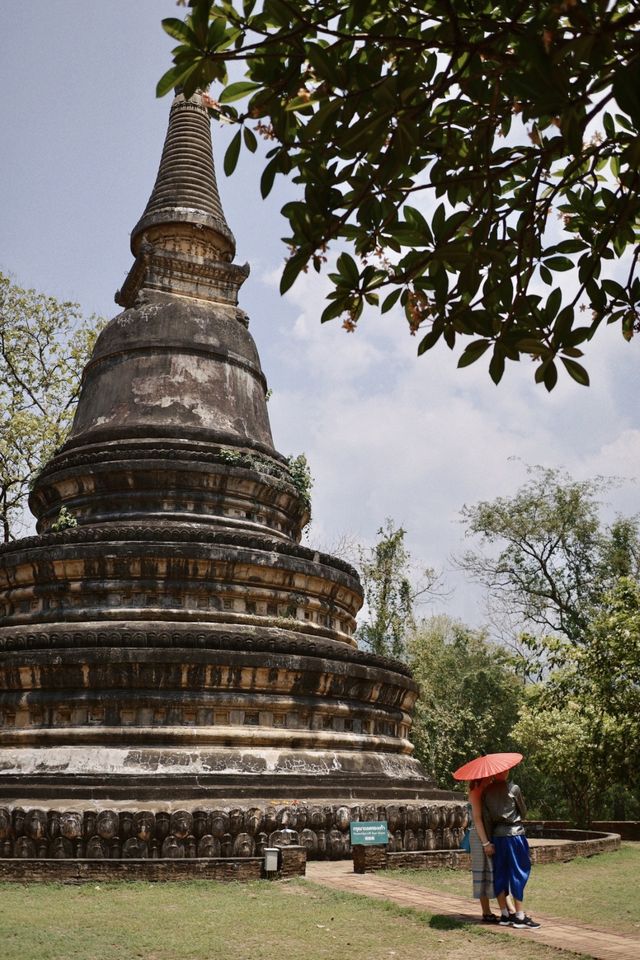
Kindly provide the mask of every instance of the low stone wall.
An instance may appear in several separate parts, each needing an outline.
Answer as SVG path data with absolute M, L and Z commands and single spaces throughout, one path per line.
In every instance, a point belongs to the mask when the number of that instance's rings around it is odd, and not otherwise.
M 391 852 L 384 846 L 355 845 L 353 849 L 353 864 L 355 873 L 364 873 L 376 870 L 389 869 L 435 869 L 443 867 L 454 869 L 470 869 L 470 854 L 460 850 L 443 850 Z
M 591 826 L 597 830 L 618 833 L 622 840 L 640 842 L 640 821 L 594 821 Z
M 264 868 L 264 858 L 251 858 L 179 859 L 131 859 L 127 860 L 53 859 L 0 859 L 0 882 L 54 882 L 70 884 L 115 881 L 174 881 L 200 879 L 228 882 L 232 881 L 241 882 L 254 881 L 267 877 Z M 279 847 L 279 866 L 277 872 L 269 875 L 268 879 L 286 879 L 297 876 L 304 876 L 306 871 L 306 849 L 299 846 Z
M 533 863 L 564 862 L 579 857 L 588 857 L 601 853 L 618 849 L 621 841 L 620 834 L 598 831 L 571 830 L 547 830 L 541 839 L 563 840 L 563 843 L 546 846 L 531 847 L 531 859 Z
M 594 831 L 603 832 L 615 833 L 619 834 L 622 840 L 640 842 L 640 821 L 617 821 L 611 820 L 603 821 L 592 821 L 591 827 Z M 539 821 L 528 821 L 527 826 L 530 835 L 534 835 L 533 830 L 538 829 L 545 831 L 556 829 L 566 830 L 571 828 L 571 823 L 568 821 L 537 820 Z
M 354 872 L 361 873 L 385 869 L 416 869 L 421 870 L 442 868 L 470 870 L 471 866 L 470 854 L 460 850 L 415 851 L 391 852 L 384 846 L 372 846 L 358 845 L 353 847 L 353 858 Z M 556 830 L 545 830 L 543 835 L 529 831 L 530 835 L 542 839 L 564 840 L 564 843 L 531 847 L 531 863 L 565 862 L 578 857 L 588 857 L 600 853 L 618 849 L 620 845 L 620 834 L 598 831 Z

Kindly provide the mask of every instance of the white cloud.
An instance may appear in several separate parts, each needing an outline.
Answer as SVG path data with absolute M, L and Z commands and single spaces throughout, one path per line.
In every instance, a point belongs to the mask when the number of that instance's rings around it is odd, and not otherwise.
M 338 321 L 321 326 L 318 321 L 327 281 L 307 274 L 284 299 L 296 311 L 293 326 L 283 323 L 269 356 L 278 355 L 287 375 L 271 370 L 275 391 L 270 410 L 277 447 L 286 451 L 305 449 L 315 477 L 313 538 L 324 545 L 337 541 L 345 532 L 370 543 L 387 515 L 406 527 L 412 552 L 424 562 L 442 568 L 464 542 L 458 514 L 463 504 L 512 492 L 525 478 L 525 463 L 562 466 L 578 477 L 606 474 L 637 475 L 640 462 L 640 411 L 621 408 L 620 386 L 631 374 L 626 345 L 604 336 L 588 361 L 594 384 L 588 390 L 563 376 L 551 395 L 533 382 L 533 368 L 525 361 L 509 367 L 499 388 L 492 385 L 483 362 L 461 371 L 446 347 L 416 359 L 416 344 L 399 316 L 364 316 L 355 334 L 342 332 Z M 478 593 L 450 572 L 458 590 L 449 605 L 450 611 L 473 620 L 483 619 Z M 629 483 L 611 494 L 625 513 L 633 512 L 637 488 Z

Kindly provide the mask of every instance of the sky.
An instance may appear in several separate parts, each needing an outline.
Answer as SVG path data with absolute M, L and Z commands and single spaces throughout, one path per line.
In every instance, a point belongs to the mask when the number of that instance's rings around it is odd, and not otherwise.
M 604 329 L 587 348 L 586 361 L 593 385 L 587 390 L 564 377 L 551 395 L 535 384 L 530 363 L 510 364 L 498 388 L 490 381 L 484 361 L 457 371 L 454 356 L 443 345 L 420 359 L 401 313 L 367 315 L 350 335 L 337 322 L 319 325 L 328 283 L 325 277 L 305 274 L 284 298 L 277 291 L 286 250 L 280 239 L 287 231 L 278 209 L 294 194 L 291 185 L 279 184 L 266 202 L 259 197 L 260 157 L 242 157 L 236 174 L 226 179 L 221 164 L 230 130 L 214 125 L 213 134 L 219 186 L 226 218 L 237 239 L 237 262 L 250 262 L 251 274 L 241 291 L 240 304 L 247 312 L 272 394 L 269 409 L 275 445 L 284 454 L 306 453 L 314 477 L 313 522 L 306 541 L 328 550 L 345 541 L 372 544 L 387 516 L 406 529 L 406 542 L 417 564 L 440 569 L 450 594 L 420 612 L 444 612 L 479 627 L 486 619 L 482 592 L 464 579 L 451 560 L 469 546 L 459 519 L 461 506 L 514 493 L 526 477 L 526 463 L 563 468 L 576 478 L 616 475 L 625 480 L 607 496 L 606 513 L 636 513 L 640 508 L 640 408 L 638 384 L 639 337 L 627 345 L 617 329 Z M 4 21 L 0 41 L 4 93 L 0 101 L 0 269 L 21 284 L 81 304 L 85 314 L 117 315 L 113 296 L 130 268 L 129 234 L 143 210 L 155 181 L 171 99 L 155 99 L 155 83 L 171 64 L 172 40 L 160 29 L 161 18 L 183 14 L 172 0 L 31 0 L 18 4 L 0 0 Z

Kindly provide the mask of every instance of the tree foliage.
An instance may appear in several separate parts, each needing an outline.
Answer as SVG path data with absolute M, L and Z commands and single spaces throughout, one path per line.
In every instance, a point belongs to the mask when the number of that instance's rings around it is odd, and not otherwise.
M 98 320 L 83 321 L 77 303 L 62 302 L 33 290 L 22 290 L 8 277 L 0 274 L 0 417 L 2 424 L 0 435 L 0 520 L 4 542 L 14 539 L 22 525 L 30 483 L 37 472 L 63 441 L 71 425 L 79 392 L 81 372 L 91 352 L 99 326 Z
M 406 531 L 401 527 L 396 528 L 392 519 L 388 518 L 384 526 L 377 531 L 379 539 L 373 548 L 366 550 L 360 547 L 358 551 L 358 564 L 363 584 L 368 617 L 358 628 L 357 638 L 360 643 L 374 653 L 404 659 L 406 656 L 406 637 L 415 626 L 414 608 L 417 602 L 428 594 L 433 594 L 438 588 L 439 577 L 432 568 L 416 571 L 404 542 Z
M 420 694 L 416 707 L 412 737 L 417 755 L 440 786 L 455 786 L 451 772 L 475 755 L 511 749 L 514 742 L 511 733 L 524 694 L 522 682 L 516 677 L 509 658 L 503 649 L 489 642 L 484 632 L 473 630 L 447 616 L 439 615 L 421 621 L 408 641 L 408 658 L 415 678 L 420 685 Z
M 640 609 L 640 582 L 623 576 L 613 588 L 602 596 L 579 647 L 569 643 L 554 647 L 555 669 L 529 691 L 530 696 L 514 732 L 540 772 L 554 778 L 563 793 L 574 821 L 582 826 L 603 809 L 603 802 L 609 794 L 640 787 Z
M 557 807 L 548 811 L 551 818 L 558 818 L 560 801 L 566 801 L 572 822 L 581 827 L 587 826 L 598 810 L 600 801 L 613 778 L 610 753 L 612 745 L 619 747 L 621 738 L 615 725 L 608 716 L 599 716 L 594 710 L 584 711 L 576 701 L 569 701 L 561 707 L 549 707 L 542 698 L 537 697 L 522 710 L 520 718 L 512 732 L 531 762 L 556 785 Z
M 640 540 L 637 518 L 617 517 L 609 526 L 600 520 L 598 496 L 615 481 L 603 479 L 576 481 L 561 471 L 534 467 L 529 469 L 530 479 L 514 495 L 463 507 L 462 516 L 468 535 L 479 538 L 482 549 L 469 550 L 459 560 L 460 566 L 476 580 L 485 586 L 493 603 L 522 627 L 534 631 L 524 637 L 531 653 L 545 651 L 552 664 L 559 637 L 573 645 L 583 643 L 595 608 L 599 606 L 605 594 L 623 576 L 637 577 L 640 572 Z
M 466 345 L 457 365 L 466 366 L 487 355 L 491 379 L 499 383 L 507 360 L 534 359 L 536 380 L 553 389 L 560 365 L 577 383 L 588 384 L 588 374 L 580 362 L 583 346 L 603 323 L 615 323 L 628 341 L 640 327 L 639 229 L 640 225 L 640 11 L 636 3 L 599 0 L 592 2 L 515 3 L 466 0 L 267 0 L 257 5 L 254 0 L 190 0 L 187 20 L 164 19 L 166 33 L 178 40 L 173 66 L 157 84 L 160 96 L 179 83 L 187 96 L 214 81 L 224 87 L 211 102 L 212 114 L 239 126 L 225 155 L 225 172 L 233 172 L 242 148 L 256 152 L 258 133 L 269 145 L 259 187 L 265 197 L 279 174 L 299 185 L 298 197 L 282 209 L 289 224 L 289 255 L 280 288 L 285 292 L 303 269 L 321 270 L 332 243 L 339 253 L 323 322 L 339 317 L 353 331 L 367 303 L 388 312 L 399 300 L 421 355 L 442 340 L 452 349 L 461 341 Z M 227 66 L 244 64 L 246 80 L 228 83 Z

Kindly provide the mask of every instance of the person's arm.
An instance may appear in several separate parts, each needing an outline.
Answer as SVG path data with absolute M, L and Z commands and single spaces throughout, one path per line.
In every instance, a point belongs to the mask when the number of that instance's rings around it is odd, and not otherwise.
M 520 814 L 523 820 L 526 819 L 527 813 L 527 809 L 525 801 L 521 791 L 517 784 L 512 784 L 512 793 Z
M 473 821 L 475 828 L 484 850 L 487 855 L 493 856 L 494 848 L 486 831 L 483 817 L 482 798 L 482 791 L 478 789 L 470 792 L 469 797 L 472 807 Z

